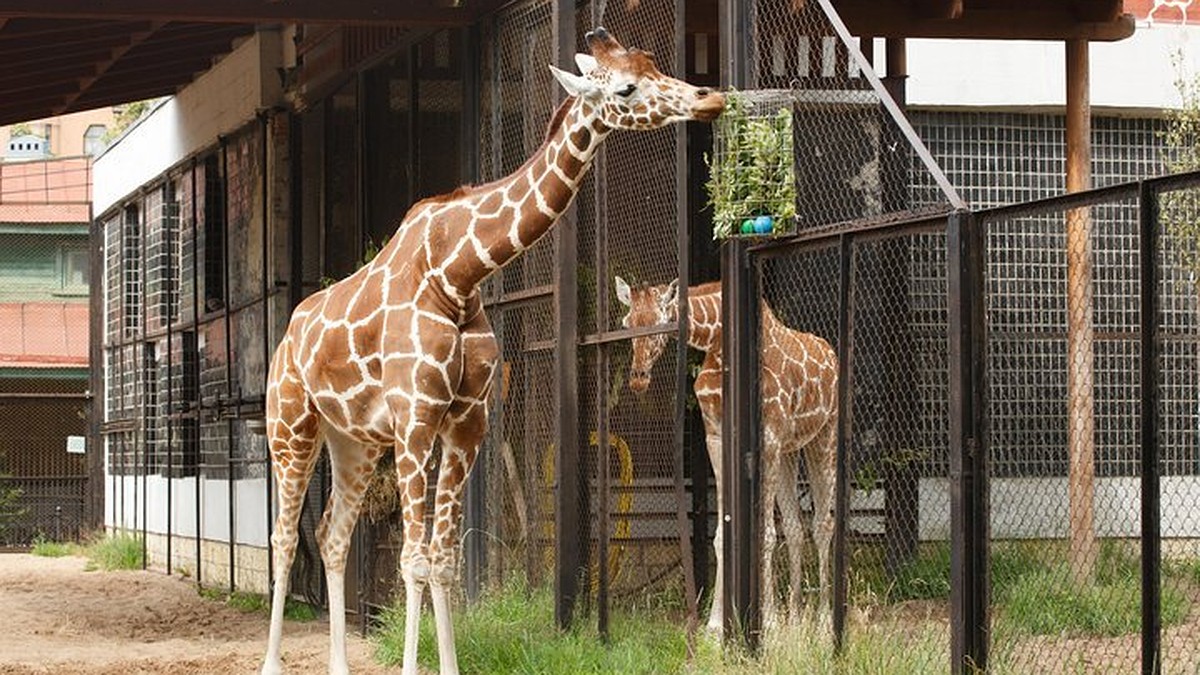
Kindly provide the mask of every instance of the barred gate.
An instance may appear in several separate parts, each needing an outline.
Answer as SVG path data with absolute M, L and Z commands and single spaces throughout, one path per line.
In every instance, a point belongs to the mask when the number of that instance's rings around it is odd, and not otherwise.
M 932 650 L 910 650 L 888 667 L 959 671 L 969 661 L 995 672 L 1157 672 L 1189 672 L 1200 657 L 1189 633 L 1199 621 L 1197 474 L 1198 326 L 1194 238 L 1185 229 L 1194 221 L 1200 174 L 1186 174 L 977 212 L 914 218 L 881 226 L 858 223 L 763 244 L 729 243 L 746 257 L 748 291 L 792 328 L 831 336 L 841 360 L 838 533 L 834 542 L 834 644 L 892 636 L 908 644 L 933 644 Z M 748 605 L 754 613 L 776 584 L 796 584 L 776 561 L 774 578 L 756 579 Z M 897 499 L 892 478 L 899 469 L 915 472 L 916 494 Z M 756 378 L 736 384 L 742 407 L 767 395 Z M 752 317 L 736 339 L 748 340 L 750 363 L 757 363 L 759 323 Z M 755 452 L 767 464 L 763 419 L 750 409 Z M 769 511 L 755 507 L 753 531 L 761 532 Z M 804 588 L 816 588 L 811 559 L 804 571 Z M 901 289 L 890 304 L 879 302 L 889 288 Z

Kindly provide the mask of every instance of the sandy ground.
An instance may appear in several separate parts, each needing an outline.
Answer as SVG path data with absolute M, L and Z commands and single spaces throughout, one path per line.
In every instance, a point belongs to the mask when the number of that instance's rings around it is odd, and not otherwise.
M 85 572 L 82 557 L 44 558 L 21 554 L 0 554 L 0 675 L 44 673 L 66 674 L 93 673 L 116 675 L 218 673 L 257 673 L 265 647 L 268 621 L 265 615 L 244 613 L 199 596 L 193 584 L 155 572 Z M 285 623 L 283 644 L 285 668 L 289 673 L 322 673 L 327 671 L 328 627 L 323 621 Z M 349 662 L 354 673 L 383 673 L 389 671 L 371 662 L 371 645 L 355 633 L 348 638 Z

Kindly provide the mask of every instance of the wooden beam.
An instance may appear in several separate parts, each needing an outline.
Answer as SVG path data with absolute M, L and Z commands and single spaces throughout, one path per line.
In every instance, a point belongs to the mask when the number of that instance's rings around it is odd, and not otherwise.
M 963 13 L 963 0 L 910 0 L 913 13 L 918 19 L 958 19 Z
M 842 0 L 837 6 L 845 23 L 855 35 L 869 35 L 877 37 L 991 39 L 1118 41 L 1132 36 L 1135 25 L 1133 16 L 1125 14 L 1105 22 L 1080 21 L 1065 5 L 1047 4 L 1041 7 L 1020 5 L 1014 8 L 965 4 L 959 18 L 920 18 L 913 13 L 907 5 L 869 0 Z
M 187 21 L 229 23 L 281 23 L 400 24 L 455 26 L 469 23 L 482 13 L 493 10 L 503 3 L 498 0 L 469 0 L 456 7 L 443 0 L 340 0 L 333 2 L 326 0 L 213 0 L 185 2 L 165 2 L 161 0 L 53 0 L 5 0 L 0 7 L 0 17 L 41 17 L 67 19 L 147 19 L 161 21 Z
M 1069 0 L 1069 8 L 1073 16 L 1084 22 L 1111 22 L 1117 20 L 1123 12 L 1123 0 Z
M 126 44 L 113 49 L 108 58 L 95 64 L 95 70 L 93 74 L 80 79 L 78 88 L 64 100 L 61 106 L 55 108 L 55 114 L 59 114 L 77 101 L 116 64 L 131 50 L 152 38 L 159 29 L 163 27 L 163 22 L 153 22 L 146 30 L 129 34 L 129 40 Z
M 1090 583 L 1099 554 L 1095 528 L 1095 435 L 1093 275 L 1092 254 L 1092 220 L 1089 206 L 1067 211 L 1066 218 L 1067 312 L 1067 430 L 1069 463 L 1068 492 L 1070 567 L 1074 583 Z M 1079 40 L 1066 42 L 1066 184 L 1068 193 L 1091 189 L 1091 123 L 1089 81 L 1089 43 Z

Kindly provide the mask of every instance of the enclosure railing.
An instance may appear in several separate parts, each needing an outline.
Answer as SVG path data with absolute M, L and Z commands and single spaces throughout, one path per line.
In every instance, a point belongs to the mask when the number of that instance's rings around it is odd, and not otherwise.
M 759 637 L 763 599 L 785 575 L 761 579 L 763 518 L 774 509 L 758 508 L 765 456 L 760 385 L 763 315 L 768 310 L 788 327 L 823 336 L 835 347 L 840 361 L 832 613 L 835 649 L 860 634 L 846 610 L 869 602 L 883 620 L 903 601 L 925 602 L 935 632 L 949 630 L 946 652 L 953 673 L 991 667 L 997 672 L 1062 672 L 1097 658 L 1091 638 L 1107 640 L 1103 659 L 1123 672 L 1174 672 L 1198 656 L 1179 629 L 1196 621 L 1195 541 L 1200 540 L 1195 402 L 1200 396 L 1200 316 L 1193 223 L 1200 220 L 1200 173 L 1187 173 L 975 212 L 963 210 L 882 222 L 852 222 L 776 240 L 726 241 L 726 328 L 733 333 L 725 400 L 726 433 L 737 458 L 724 469 L 742 497 L 730 505 L 730 517 L 754 535 L 728 544 L 727 586 L 737 622 Z M 1066 229 L 1082 222 L 1085 248 L 1072 260 Z M 878 517 L 865 519 L 858 510 L 873 499 Z

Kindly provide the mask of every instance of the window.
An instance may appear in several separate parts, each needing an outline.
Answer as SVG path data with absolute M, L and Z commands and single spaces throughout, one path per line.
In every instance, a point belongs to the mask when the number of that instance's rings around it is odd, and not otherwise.
M 103 125 L 97 124 L 93 124 L 88 127 L 84 134 L 83 141 L 83 149 L 85 154 L 94 156 L 104 150 L 107 145 L 104 138 L 107 132 L 107 128 Z
M 218 156 L 214 153 L 204 160 L 204 215 L 203 232 L 204 254 L 204 307 L 201 313 L 217 311 L 225 306 L 225 185 Z
M 59 263 L 61 274 L 61 285 L 64 290 L 85 290 L 89 283 L 89 252 L 86 246 L 78 245 L 65 245 L 60 248 Z
M 123 309 L 125 337 L 131 338 L 136 336 L 141 324 L 141 258 L 140 213 L 137 205 L 130 205 L 125 210 L 124 218 L 122 255 Z

